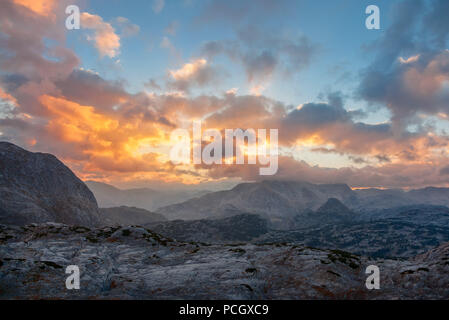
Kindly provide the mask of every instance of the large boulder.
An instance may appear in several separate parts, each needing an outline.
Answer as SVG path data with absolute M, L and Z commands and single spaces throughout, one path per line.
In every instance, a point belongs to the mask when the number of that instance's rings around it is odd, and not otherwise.
M 94 226 L 99 225 L 99 216 L 97 203 L 93 194 L 87 187 L 73 172 L 54 156 L 50 154 L 29 152 L 11 143 L 5 142 L 0 142 L 0 224 L 23 225 L 32 223 L 55 222 L 73 225 Z

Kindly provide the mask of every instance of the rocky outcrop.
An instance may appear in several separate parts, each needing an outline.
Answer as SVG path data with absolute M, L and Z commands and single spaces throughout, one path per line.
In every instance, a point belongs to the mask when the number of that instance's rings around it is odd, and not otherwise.
M 0 299 L 212 299 L 449 299 L 449 244 L 445 244 L 423 255 L 407 260 L 381 259 L 377 260 L 337 250 L 323 250 L 295 245 L 274 244 L 208 245 L 180 242 L 166 238 L 142 227 L 109 227 L 94 229 L 54 224 L 24 226 L 24 228 L 0 226 Z M 69 290 L 65 288 L 66 275 L 65 270 L 68 265 L 77 265 L 80 269 L 80 290 Z M 368 265 L 377 265 L 380 270 L 380 290 L 369 290 L 364 286 L 368 275 L 364 272 Z
M 99 224 L 98 206 L 94 196 L 82 181 L 76 177 L 74 173 L 53 155 L 42 153 L 33 153 L 7 142 L 0 142 L 0 223 L 4 224 L 21 225 L 32 223 L 40 223 L 49 221 L 75 225 L 94 226 Z

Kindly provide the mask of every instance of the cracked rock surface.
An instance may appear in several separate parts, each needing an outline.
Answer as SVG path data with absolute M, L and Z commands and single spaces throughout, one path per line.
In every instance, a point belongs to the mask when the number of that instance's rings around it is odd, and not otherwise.
M 92 229 L 53 223 L 17 227 L 0 225 L 0 298 L 5 299 L 208 299 L 449 299 L 449 244 L 445 244 L 426 253 L 407 260 L 375 259 L 358 256 L 342 251 L 317 249 L 296 245 L 270 244 L 258 245 L 254 244 L 210 245 L 177 241 L 162 236 L 142 227 L 108 227 Z M 68 290 L 65 286 L 65 268 L 69 265 L 78 265 L 80 269 L 80 290 Z M 368 265 L 377 265 L 380 269 L 380 290 L 369 290 L 364 286 L 367 276 L 364 271 Z

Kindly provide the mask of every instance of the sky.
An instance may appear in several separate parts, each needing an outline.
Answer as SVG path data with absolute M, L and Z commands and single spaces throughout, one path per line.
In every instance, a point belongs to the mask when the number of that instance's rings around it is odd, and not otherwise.
M 449 1 L 441 0 L 342 0 L 338 1 L 282 0 L 227 1 L 213 0 L 156 0 L 152 1 L 90 0 L 1 0 L 0 5 L 0 140 L 12 142 L 31 151 L 48 152 L 57 156 L 83 180 L 97 180 L 123 187 L 174 185 L 226 184 L 230 182 L 281 179 L 304 180 L 317 183 L 348 183 L 351 187 L 414 188 L 429 186 L 449 186 L 448 132 L 449 110 L 449 54 L 447 42 L 449 33 Z M 169 137 L 176 128 L 191 129 L 193 120 L 201 120 L 205 129 L 278 129 L 279 167 L 274 176 L 260 176 L 258 165 L 196 164 L 173 164 L 168 156 L 173 144 Z M 75 4 L 80 10 L 80 29 L 67 30 L 65 8 Z M 380 11 L 380 29 L 366 29 L 367 5 L 377 5 Z

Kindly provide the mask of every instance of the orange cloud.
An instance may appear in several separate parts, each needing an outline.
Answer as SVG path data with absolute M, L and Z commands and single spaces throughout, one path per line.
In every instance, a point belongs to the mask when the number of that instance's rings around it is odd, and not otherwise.
M 116 34 L 114 29 L 111 24 L 103 21 L 102 17 L 84 12 L 81 15 L 81 24 L 82 28 L 91 29 L 95 31 L 93 38 L 87 38 L 95 42 L 95 46 L 98 50 L 101 57 L 108 56 L 112 58 L 118 55 L 120 47 L 120 37 Z
M 195 59 L 177 69 L 169 70 L 166 80 L 168 89 L 176 89 L 178 93 L 149 94 L 127 92 L 122 83 L 103 79 L 100 75 L 79 68 L 79 61 L 74 52 L 64 46 L 65 29 L 48 17 L 60 2 L 14 0 L 15 6 L 7 5 L 0 10 L 0 29 L 8 36 L 0 38 L 1 46 L 0 54 L 2 71 L 13 76 L 1 78 L 0 98 L 12 103 L 16 108 L 3 108 L 0 118 L 1 137 L 34 150 L 55 153 L 82 178 L 116 182 L 153 180 L 192 183 L 216 179 L 237 178 L 252 180 L 260 179 L 258 166 L 243 165 L 213 166 L 174 165 L 167 161 L 170 131 L 177 127 L 190 128 L 192 119 L 203 119 L 203 129 L 215 128 L 221 131 L 225 128 L 279 128 L 279 142 L 282 154 L 277 178 L 310 180 L 316 182 L 344 181 L 354 186 L 401 186 L 442 185 L 447 183 L 447 175 L 440 174 L 449 168 L 448 138 L 443 135 L 428 134 L 432 129 L 413 133 L 403 130 L 397 133 L 390 123 L 371 125 L 356 121 L 335 96 L 326 103 L 305 103 L 297 109 L 264 96 L 238 96 L 234 89 L 223 95 L 189 96 L 189 88 L 207 86 L 222 78 L 224 73 L 211 67 L 210 59 Z M 448 79 L 449 54 L 445 52 L 429 60 L 423 55 L 419 58 L 404 58 L 395 64 L 399 70 L 396 85 L 389 85 L 387 92 L 392 95 L 391 103 L 401 103 L 406 111 L 413 107 L 418 110 L 436 111 L 442 119 L 447 113 L 446 95 L 441 98 Z M 91 32 L 91 40 L 102 56 L 117 57 L 120 49 L 120 38 L 110 23 L 106 22 L 99 16 L 85 12 L 82 16 L 82 26 Z M 279 66 L 277 56 L 257 55 L 251 59 L 243 61 L 249 74 L 258 79 L 270 74 Z M 339 168 L 323 168 L 322 152 L 330 150 L 343 157 L 357 156 L 364 167 L 354 168 L 349 159 Z M 308 148 L 316 150 L 317 166 L 311 166 L 302 161 L 301 151 Z M 59 44 L 48 51 L 42 44 L 44 38 L 56 39 Z M 398 92 L 412 99 L 403 101 L 392 94 Z M 167 37 L 163 43 L 169 48 L 173 48 Z M 429 110 L 435 101 L 442 104 Z M 263 84 L 255 81 L 252 85 Z M 327 162 L 334 167 L 338 164 Z
M 126 179 L 134 178 L 157 179 L 167 181 L 191 181 L 192 175 L 182 173 L 168 161 L 164 149 L 168 144 L 166 133 L 161 125 L 140 115 L 129 118 L 118 112 L 114 114 L 100 112 L 92 106 L 81 105 L 62 97 L 56 97 L 48 95 L 43 95 L 38 99 L 50 116 L 45 128 L 47 134 L 60 142 L 71 151 L 62 159 L 69 164 L 81 178 L 88 178 L 93 176 Z
M 11 95 L 6 92 L 0 87 L 0 99 L 7 101 L 8 101 L 14 105 L 17 105 L 17 100 Z
M 38 14 L 48 16 L 53 10 L 56 4 L 56 0 L 14 0 L 15 5 L 16 4 L 21 5 L 29 9 Z
M 81 142 L 94 139 L 101 145 L 107 146 L 111 144 L 110 141 L 100 139 L 101 133 L 117 129 L 119 124 L 117 120 L 111 119 L 96 112 L 94 108 L 90 106 L 82 106 L 70 101 L 60 98 L 45 95 L 40 98 L 41 104 L 47 108 L 51 113 L 53 118 L 49 123 L 48 127 L 51 131 L 58 132 L 60 136 L 64 141 L 71 142 Z

